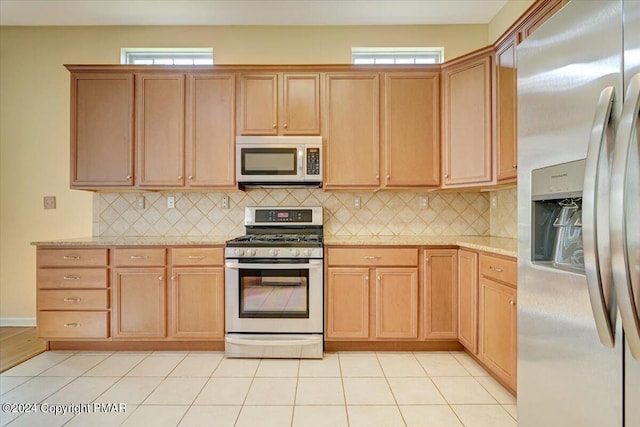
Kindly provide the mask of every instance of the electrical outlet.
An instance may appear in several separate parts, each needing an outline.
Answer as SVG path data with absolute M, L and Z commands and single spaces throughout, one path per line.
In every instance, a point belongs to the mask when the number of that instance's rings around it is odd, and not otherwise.
M 221 205 L 223 209 L 229 209 L 229 196 L 225 195 L 224 195 L 221 200 Z
M 496 209 L 498 205 L 497 200 L 497 195 L 493 194 L 490 197 L 491 208 L 494 209 Z
M 43 205 L 44 209 L 56 209 L 56 196 L 44 196 L 43 199 Z
M 420 196 L 419 201 L 419 205 L 420 209 L 425 210 L 423 209 L 428 209 L 428 196 Z
M 359 196 L 354 196 L 353 201 L 353 208 L 356 209 L 360 209 L 361 207 L 361 197 Z
M 139 209 L 145 209 L 145 198 L 143 195 L 139 195 L 136 199 L 136 208 Z
M 173 196 L 168 196 L 167 199 L 167 207 L 168 209 L 172 209 L 175 208 L 175 197 Z

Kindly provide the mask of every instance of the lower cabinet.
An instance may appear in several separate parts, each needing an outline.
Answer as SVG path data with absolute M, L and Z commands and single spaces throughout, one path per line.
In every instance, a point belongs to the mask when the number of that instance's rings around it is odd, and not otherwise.
M 100 247 L 92 248 L 54 247 L 38 248 L 37 289 L 38 312 L 37 316 L 38 336 L 50 340 L 95 340 L 150 341 L 186 340 L 222 340 L 224 336 L 224 255 L 222 246 L 154 247 L 129 246 L 125 247 Z
M 331 339 L 369 339 L 369 268 L 329 268 L 326 283 L 326 338 Z
M 478 281 L 479 277 L 478 268 L 478 253 L 471 251 L 460 249 L 458 252 L 458 341 L 468 350 L 473 354 L 478 354 L 477 341 L 477 320 L 478 316 L 477 311 Z
M 418 248 L 405 248 L 389 249 L 361 247 L 359 248 L 328 248 L 327 253 L 327 273 L 325 302 L 326 318 L 325 336 L 329 340 L 392 340 L 418 339 Z
M 113 312 L 114 322 L 114 338 L 166 338 L 166 268 L 116 268 L 114 272 L 115 281 Z
M 514 390 L 516 389 L 517 342 L 517 295 L 516 284 L 517 266 L 514 260 L 495 256 L 482 253 L 480 257 L 480 270 L 478 307 L 479 321 L 479 334 L 478 357 L 492 373 L 502 380 Z
M 423 299 L 424 311 L 424 339 L 458 339 L 458 291 L 457 287 L 458 279 L 458 249 L 425 249 L 423 259 L 424 294 Z
M 171 336 L 178 338 L 213 338 L 222 339 L 224 335 L 224 271 L 222 267 L 216 268 L 183 267 L 172 269 L 171 296 Z

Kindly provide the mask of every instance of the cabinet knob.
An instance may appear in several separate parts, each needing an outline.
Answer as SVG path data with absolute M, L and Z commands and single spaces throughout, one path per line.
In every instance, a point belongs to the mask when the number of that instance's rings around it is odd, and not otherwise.
M 369 276 L 365 276 L 365 280 L 368 281 L 369 281 Z
M 503 269 L 501 268 L 490 266 L 490 270 L 500 273 L 503 272 Z
M 193 175 L 189 175 L 188 178 L 189 180 L 193 179 Z
M 131 179 L 131 175 L 127 175 L 126 178 L 127 179 Z
M 377 174 L 375 178 L 378 179 L 381 177 L 378 175 Z
M 390 175 L 388 175 L 386 176 L 387 180 L 390 180 L 391 179 Z
M 159 276 L 158 280 L 161 281 L 163 281 L 163 276 Z
M 516 305 L 515 301 L 511 300 L 510 299 L 509 303 L 511 306 L 515 306 Z
M 182 174 L 181 176 L 180 174 L 177 179 L 180 180 L 183 178 Z
M 377 277 L 378 282 L 379 281 L 381 280 L 381 276 L 379 274 Z
M 425 257 L 425 262 L 428 263 L 430 262 L 430 258 L 428 257 L 429 256 Z
M 272 128 L 275 129 L 277 127 L 275 123 L 273 125 L 272 123 Z
M 517 165 L 515 163 L 514 165 L 513 163 L 512 168 L 517 169 Z
M 448 174 L 446 174 L 448 173 L 444 174 L 444 178 L 448 178 Z
M 288 124 L 285 123 L 283 126 L 286 130 L 288 128 Z

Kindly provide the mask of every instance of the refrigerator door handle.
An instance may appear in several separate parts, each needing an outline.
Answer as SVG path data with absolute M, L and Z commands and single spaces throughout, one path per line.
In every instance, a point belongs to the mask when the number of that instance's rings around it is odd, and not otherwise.
M 610 119 L 614 97 L 614 87 L 610 86 L 602 90 L 598 101 L 590 136 L 585 166 L 582 209 L 582 225 L 585 271 L 588 291 L 596 326 L 597 333 L 602 344 L 607 347 L 614 348 L 614 333 L 605 300 L 598 248 L 597 209 L 600 173 L 605 174 L 609 171 L 600 171 L 601 157 L 606 149 L 605 141 L 608 123 Z
M 628 244 L 629 231 L 627 226 L 633 224 L 639 218 L 627 218 L 627 207 L 628 197 L 638 197 L 637 188 L 631 188 L 627 185 L 630 161 L 635 161 L 631 157 L 631 145 L 638 142 L 633 140 L 634 132 L 638 132 L 638 116 L 640 112 L 640 73 L 632 77 L 629 84 L 616 135 L 613 157 L 612 168 L 610 202 L 610 235 L 614 284 L 623 326 L 631 354 L 636 359 L 640 360 L 640 321 L 635 301 L 640 299 L 639 295 L 634 295 L 634 285 L 640 293 L 640 273 L 637 266 L 631 263 Z

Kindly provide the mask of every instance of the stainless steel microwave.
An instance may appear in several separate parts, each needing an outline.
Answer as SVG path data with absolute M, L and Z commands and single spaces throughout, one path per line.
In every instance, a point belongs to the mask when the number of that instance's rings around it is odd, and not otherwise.
M 252 186 L 264 187 L 279 186 L 293 186 L 322 187 L 323 171 L 322 136 L 237 136 L 236 141 L 236 178 L 239 185 L 247 187 Z

